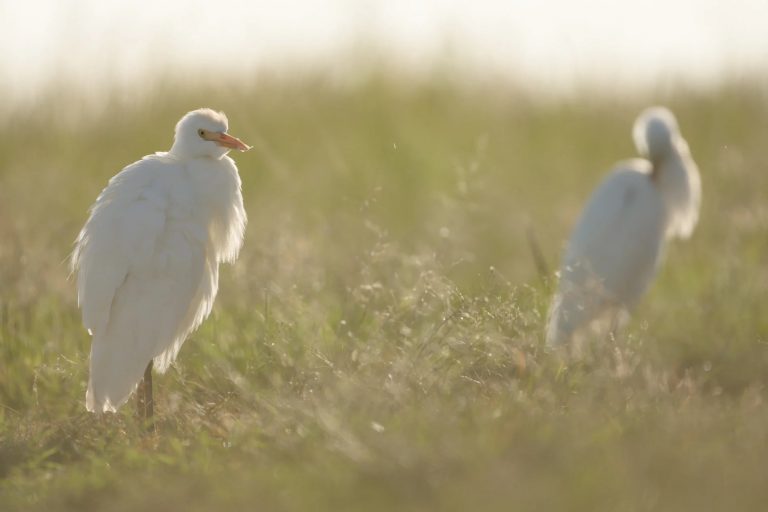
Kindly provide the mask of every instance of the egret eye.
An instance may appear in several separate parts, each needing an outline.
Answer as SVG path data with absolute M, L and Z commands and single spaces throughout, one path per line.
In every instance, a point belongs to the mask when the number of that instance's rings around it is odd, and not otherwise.
M 203 129 L 198 129 L 198 134 L 201 138 L 204 137 L 205 133 L 205 130 Z

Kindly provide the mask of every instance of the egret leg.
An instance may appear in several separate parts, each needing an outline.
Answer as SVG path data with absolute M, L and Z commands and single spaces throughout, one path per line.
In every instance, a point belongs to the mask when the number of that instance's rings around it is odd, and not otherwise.
M 150 422 L 152 422 L 154 411 L 152 376 L 153 362 L 151 359 L 145 370 L 143 381 L 144 381 L 144 393 L 145 415 L 145 419 Z
M 151 359 L 145 370 L 144 376 L 138 385 L 137 394 L 137 412 L 140 421 L 144 422 L 147 429 L 154 432 L 153 414 L 154 409 L 152 378 L 153 361 Z
M 136 411 L 137 417 L 139 421 L 143 421 L 145 414 L 145 410 L 144 391 L 145 383 L 143 378 L 139 382 L 136 392 Z

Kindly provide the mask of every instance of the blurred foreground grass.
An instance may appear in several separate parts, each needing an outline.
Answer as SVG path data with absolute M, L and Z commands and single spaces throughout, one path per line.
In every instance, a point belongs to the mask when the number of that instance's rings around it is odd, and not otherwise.
M 116 97 L 101 111 L 83 111 L 76 102 L 45 101 L 33 111 L 0 122 L 0 510 L 611 510 L 755 510 L 768 500 L 768 346 L 768 144 L 768 99 L 764 88 L 735 84 L 710 93 L 682 91 L 627 98 L 581 94 L 571 100 L 544 101 L 498 86 L 463 87 L 437 80 L 411 87 L 379 77 L 340 89 L 314 79 L 244 83 L 227 89 L 162 87 L 132 105 Z M 256 148 L 237 156 L 250 221 L 240 262 L 223 270 L 220 295 L 212 318 L 188 340 L 174 369 L 156 380 L 160 435 L 146 440 L 135 427 L 132 400 L 119 414 L 96 417 L 83 410 L 89 340 L 80 323 L 65 260 L 88 207 L 111 175 L 140 156 L 170 147 L 173 125 L 184 112 L 203 105 L 226 111 L 232 132 Z M 552 268 L 572 223 L 591 190 L 615 161 L 635 155 L 629 133 L 636 112 L 654 102 L 672 107 L 702 171 L 705 194 L 701 223 L 692 241 L 671 246 L 659 278 L 617 343 L 599 343 L 589 358 L 566 366 L 541 348 L 548 295 L 526 243 L 526 229 L 533 229 Z

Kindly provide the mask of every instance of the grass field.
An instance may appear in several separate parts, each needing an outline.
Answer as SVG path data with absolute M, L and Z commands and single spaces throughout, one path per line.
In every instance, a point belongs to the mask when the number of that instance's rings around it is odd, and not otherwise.
M 117 95 L 101 110 L 52 98 L 0 122 L 0 510 L 62 511 L 345 510 L 506 510 L 645 511 L 759 510 L 768 500 L 768 93 L 758 85 L 732 84 L 708 93 L 677 89 L 627 98 L 583 93 L 566 100 L 542 100 L 502 84 L 465 86 L 437 77 L 414 86 L 378 76 L 340 89 L 317 77 L 290 81 L 275 79 L 187 90 L 170 83 L 135 99 Z M 133 416 L 133 400 L 116 415 L 94 416 L 84 411 L 89 339 L 81 325 L 66 261 L 87 209 L 110 176 L 140 156 L 170 147 L 173 125 L 184 112 L 207 105 L 228 113 L 231 132 L 256 148 L 237 156 L 250 220 L 240 261 L 224 270 L 214 315 L 187 341 L 174 368 L 155 379 L 159 431 L 156 437 L 143 436 Z M 653 102 L 674 109 L 702 173 L 704 200 L 700 226 L 691 241 L 672 245 L 654 285 L 617 342 L 598 343 L 585 359 L 566 363 L 543 350 L 543 328 L 551 282 L 539 277 L 525 235 L 532 229 L 553 272 L 566 236 L 590 191 L 615 161 L 635 155 L 629 132 L 636 113 Z

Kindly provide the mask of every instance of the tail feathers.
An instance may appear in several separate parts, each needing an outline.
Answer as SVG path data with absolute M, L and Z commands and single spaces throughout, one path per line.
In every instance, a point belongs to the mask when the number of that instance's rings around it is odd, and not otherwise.
M 92 379 L 90 380 L 86 394 L 86 409 L 90 412 L 100 413 L 105 412 L 116 412 L 118 407 L 120 407 L 128 398 L 133 391 L 126 396 L 121 402 L 113 403 L 109 396 L 106 396 L 102 393 L 97 393 L 94 388 Z
M 94 337 L 91 352 L 90 375 L 86 398 L 86 407 L 89 412 L 114 412 L 130 398 L 144 374 L 149 358 L 137 357 L 129 343 L 112 343 L 107 347 L 105 341 L 97 338 L 102 335 L 98 334 Z
M 546 345 L 553 348 L 567 344 L 572 338 L 574 327 L 571 316 L 563 303 L 563 296 L 558 293 L 553 299 L 550 309 L 546 333 Z
M 561 290 L 554 297 L 550 309 L 546 335 L 546 342 L 548 346 L 555 347 L 570 343 L 573 339 L 575 334 L 599 316 L 604 308 L 604 304 L 596 297 L 592 296 L 588 293 L 582 293 L 577 288 L 566 293 Z

